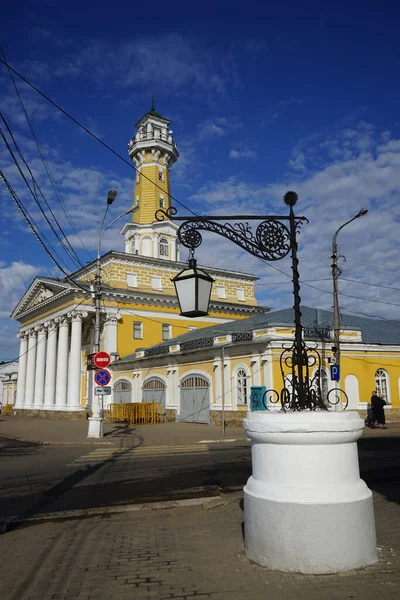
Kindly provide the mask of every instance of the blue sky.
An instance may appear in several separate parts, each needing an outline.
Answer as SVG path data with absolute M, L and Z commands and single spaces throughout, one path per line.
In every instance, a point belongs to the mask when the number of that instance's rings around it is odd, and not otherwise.
M 364 206 L 370 213 L 344 230 L 339 236 L 339 252 L 344 253 L 341 308 L 387 318 L 398 318 L 400 303 L 399 251 L 398 238 L 400 174 L 399 53 L 398 26 L 400 11 L 395 2 L 337 2 L 328 7 L 319 2 L 290 2 L 235 12 L 232 3 L 203 4 L 198 12 L 188 3 L 153 3 L 141 7 L 137 3 L 93 1 L 61 3 L 51 0 L 37 0 L 3 8 L 1 44 L 10 64 L 122 155 L 127 158 L 127 144 L 134 131 L 134 123 L 149 109 L 154 92 L 157 110 L 173 121 L 172 126 L 181 157 L 171 172 L 172 194 L 198 214 L 277 213 L 283 211 L 282 195 L 293 187 L 300 195 L 297 211 L 310 219 L 300 235 L 301 279 L 319 290 L 303 285 L 301 295 L 305 304 L 327 308 L 331 307 L 330 247 L 334 230 Z M 102 204 L 110 187 L 119 191 L 110 218 L 129 209 L 133 194 L 134 171 L 95 142 L 30 89 L 16 81 L 70 219 L 60 208 L 32 139 L 7 71 L 0 67 L 0 107 L 49 202 L 83 262 L 90 260 L 76 233 L 93 256 Z M 0 325 L 0 358 L 13 358 L 18 352 L 16 325 L 7 316 L 35 275 L 61 276 L 25 225 L 3 186 L 1 190 Z M 292 305 L 290 278 L 215 237 L 211 257 L 205 244 L 198 254 L 204 263 L 258 274 L 257 295 L 259 302 L 277 309 Z M 0 139 L 0 165 L 55 248 L 57 244 L 26 190 Z M 105 237 L 103 250 L 124 250 L 118 226 Z M 290 274 L 288 258 L 272 265 Z M 70 270 L 74 266 L 58 247 Z

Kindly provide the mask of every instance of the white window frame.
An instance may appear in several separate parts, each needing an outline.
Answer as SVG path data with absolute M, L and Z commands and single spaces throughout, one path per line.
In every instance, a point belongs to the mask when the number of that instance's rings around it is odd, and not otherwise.
M 126 276 L 126 282 L 128 287 L 138 287 L 137 278 L 137 274 L 135 273 L 127 273 Z
M 159 276 L 152 276 L 151 279 L 151 286 L 152 290 L 159 291 L 163 290 L 162 289 L 162 278 Z
M 136 196 L 136 200 L 135 204 L 138 205 L 139 205 L 140 196 L 138 195 Z
M 158 180 L 160 181 L 164 181 L 164 175 L 163 170 L 159 170 L 158 176 Z
M 163 195 L 160 195 L 159 200 L 159 207 L 161 208 L 165 208 L 165 199 Z
M 172 327 L 170 324 L 164 323 L 162 325 L 162 340 L 165 341 L 172 339 Z
M 140 173 L 137 173 L 136 178 L 136 183 L 140 183 Z
M 133 339 L 143 339 L 143 322 L 139 321 L 134 321 L 133 324 Z M 139 326 L 138 329 L 141 331 L 137 332 L 137 330 L 137 326 Z M 138 336 L 137 334 L 138 332 Z
M 388 372 L 382 368 L 378 368 L 375 373 L 374 380 L 375 378 L 375 387 L 378 395 L 383 397 L 387 404 L 391 404 L 390 387 L 390 380 Z
M 243 365 L 238 365 L 235 370 L 234 381 L 234 385 L 236 393 L 236 402 L 238 406 L 248 406 L 250 397 L 250 375 L 248 369 Z M 245 390 L 245 401 L 241 401 L 242 399 L 240 384 L 239 379 L 239 374 L 244 372 L 245 387 L 244 392 Z M 241 380 L 243 384 L 243 375 L 241 375 Z
M 218 284 L 216 286 L 217 297 L 221 299 L 226 299 L 226 290 L 224 285 Z
M 244 288 L 237 288 L 237 299 L 240 301 L 245 301 L 245 292 Z
M 169 243 L 168 239 L 164 236 L 163 236 L 159 238 L 159 256 L 162 257 L 168 258 L 169 256 Z

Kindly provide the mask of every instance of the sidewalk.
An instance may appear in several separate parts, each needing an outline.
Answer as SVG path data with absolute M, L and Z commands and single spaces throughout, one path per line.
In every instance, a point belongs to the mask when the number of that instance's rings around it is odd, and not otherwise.
M 202 506 L 191 506 L 81 518 L 26 524 L 0 537 L 0 554 L 2 558 L 2 576 L 0 580 L 0 597 L 4 600 L 263 600 L 342 600 L 346 599 L 373 600 L 377 598 L 396 600 L 400 597 L 400 549 L 399 506 L 374 493 L 380 562 L 373 566 L 344 574 L 317 576 L 281 573 L 263 568 L 249 561 L 243 551 L 242 526 L 243 514 L 239 497 L 212 501 Z
M 6 416 L 0 415 L 0 436 L 41 444 L 54 444 L 58 445 L 69 444 L 86 444 L 90 445 L 107 444 L 117 445 L 118 447 L 153 446 L 164 446 L 184 445 L 207 441 L 212 442 L 233 440 L 238 441 L 245 441 L 246 437 L 243 427 L 234 428 L 228 426 L 223 437 L 221 427 L 203 424 L 171 422 L 153 425 L 144 425 L 130 426 L 123 423 L 105 424 L 104 430 L 105 434 L 103 439 L 87 439 L 88 420 L 55 420 L 36 418 L 29 418 Z
M 246 442 L 246 436 L 243 427 L 226 427 L 224 437 L 220 426 L 189 423 L 171 422 L 153 425 L 144 425 L 130 426 L 123 423 L 105 424 L 105 436 L 101 439 L 87 439 L 88 421 L 84 420 L 52 420 L 48 419 L 16 417 L 0 415 L 0 436 L 41 444 L 53 444 L 58 445 L 75 444 L 96 445 L 109 444 L 116 445 L 120 448 L 142 446 L 170 446 L 191 444 L 208 441 L 209 442 L 228 441 Z M 376 429 L 372 430 L 365 427 L 363 437 L 388 437 L 400 435 L 400 422 L 390 422 L 385 430 Z

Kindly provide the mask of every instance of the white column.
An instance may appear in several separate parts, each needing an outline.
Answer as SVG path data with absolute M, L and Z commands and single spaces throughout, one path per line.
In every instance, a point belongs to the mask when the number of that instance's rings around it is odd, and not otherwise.
M 55 400 L 56 365 L 57 353 L 57 326 L 55 322 L 46 323 L 48 330 L 46 361 L 45 389 L 44 396 L 44 408 L 50 410 L 54 408 Z
M 88 314 L 74 311 L 68 315 L 72 319 L 71 334 L 71 340 L 70 363 L 68 383 L 68 410 L 81 410 L 81 382 L 82 378 L 81 371 L 81 357 L 82 335 L 82 320 Z
M 176 239 L 177 238 L 173 237 L 171 238 L 170 251 L 170 260 L 175 261 L 177 260 L 176 240 Z
M 159 250 L 158 235 L 153 235 L 153 252 L 152 254 L 153 258 L 159 258 Z
M 47 330 L 42 324 L 41 326 L 36 327 L 38 334 L 37 342 L 36 363 L 35 386 L 33 404 L 35 409 L 42 409 L 44 400 L 44 386 L 45 376 L 46 354 L 46 346 Z
M 258 355 L 253 355 L 251 359 L 252 375 L 252 385 L 255 386 L 260 386 L 261 384 L 261 377 L 260 356 Z
M 25 391 L 27 368 L 27 362 L 28 340 L 27 334 L 24 332 L 19 333 L 20 342 L 19 363 L 18 370 L 17 391 L 17 395 L 16 399 L 15 408 L 23 408 L 25 400 Z
M 57 359 L 57 371 L 56 390 L 55 407 L 59 410 L 66 410 L 67 406 L 67 393 L 68 371 L 68 354 L 69 332 L 69 320 L 65 317 L 61 317 L 57 319 L 59 326 L 58 348 Z
M 37 333 L 33 328 L 29 332 L 29 336 L 27 358 L 27 367 L 26 384 L 25 399 L 24 408 L 33 408 L 35 378 L 36 356 Z
M 117 352 L 117 327 L 118 321 L 117 317 L 115 313 L 107 313 L 106 316 L 104 340 L 104 350 L 111 355 L 111 353 Z M 113 383 L 111 380 L 111 395 L 104 396 L 104 406 L 108 406 L 109 404 L 113 402 Z

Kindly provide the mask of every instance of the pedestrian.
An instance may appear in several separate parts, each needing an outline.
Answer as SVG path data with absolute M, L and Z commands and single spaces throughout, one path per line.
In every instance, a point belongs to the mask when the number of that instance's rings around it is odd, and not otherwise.
M 369 427 L 371 428 L 375 428 L 375 420 L 371 403 L 368 403 L 367 406 L 367 416 L 365 420 L 365 424 Z M 373 391 L 372 396 L 374 393 Z
M 371 397 L 371 405 L 373 413 L 374 423 L 376 422 L 376 427 L 386 429 L 385 420 L 385 415 L 384 406 L 386 405 L 386 401 L 382 397 L 378 395 L 376 390 L 374 390 Z
M 2 411 L 2 403 L 0 400 L 0 415 Z

